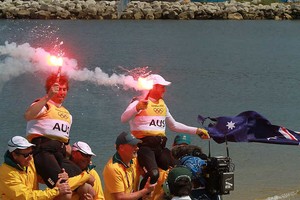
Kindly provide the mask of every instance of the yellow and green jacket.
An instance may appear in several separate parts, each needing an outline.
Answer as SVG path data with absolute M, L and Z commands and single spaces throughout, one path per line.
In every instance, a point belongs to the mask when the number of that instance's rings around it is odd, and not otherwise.
M 95 191 L 96 195 L 94 199 L 95 200 L 104 200 L 104 196 L 102 186 L 101 180 L 96 170 L 94 169 L 95 167 L 94 165 L 90 165 L 87 170 L 83 171 L 91 175 L 95 178 L 95 182 L 94 183 L 93 188 Z M 79 200 L 79 196 L 75 191 L 72 196 L 72 200 Z M 74 177 L 70 178 L 69 179 L 69 180 L 73 178 Z
M 5 200 L 49 200 L 59 195 L 59 192 L 57 186 L 52 189 L 47 188 L 46 190 L 39 190 L 38 185 L 36 170 L 35 168 L 33 158 L 31 161 L 29 167 L 23 168 L 12 160 L 9 155 L 9 152 L 7 151 L 4 157 L 5 162 L 0 166 L 0 199 Z
M 104 194 L 105 200 L 112 200 L 114 199 L 112 195 L 112 193 L 120 193 L 118 192 L 131 193 L 138 191 L 139 177 L 137 169 L 137 161 L 135 157 L 131 162 L 129 166 L 125 165 L 121 159 L 120 155 L 117 152 L 108 162 L 104 168 L 103 172 L 104 184 Z

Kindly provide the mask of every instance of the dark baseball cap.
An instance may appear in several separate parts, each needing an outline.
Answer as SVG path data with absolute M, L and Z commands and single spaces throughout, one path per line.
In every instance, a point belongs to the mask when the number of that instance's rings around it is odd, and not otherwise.
M 142 142 L 142 141 L 136 138 L 131 134 L 129 133 L 124 132 L 120 133 L 116 140 L 115 144 L 117 145 L 115 146 L 118 146 L 122 144 L 124 144 L 137 145 L 137 144 Z
M 181 179 L 186 179 L 191 182 L 192 174 L 192 173 L 187 167 L 181 166 L 177 166 L 179 167 L 175 167 L 170 170 L 167 179 L 167 181 L 170 187 L 174 187 L 174 183 L 175 184 Z

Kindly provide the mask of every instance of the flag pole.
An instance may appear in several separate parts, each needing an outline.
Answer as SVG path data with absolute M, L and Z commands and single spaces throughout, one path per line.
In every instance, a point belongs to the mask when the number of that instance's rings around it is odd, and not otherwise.
M 209 141 L 209 154 L 208 156 L 210 159 L 211 155 L 211 141 L 209 139 L 208 143 Z
M 227 133 L 225 133 L 225 143 L 227 155 L 228 158 L 229 156 L 229 150 L 228 146 Z

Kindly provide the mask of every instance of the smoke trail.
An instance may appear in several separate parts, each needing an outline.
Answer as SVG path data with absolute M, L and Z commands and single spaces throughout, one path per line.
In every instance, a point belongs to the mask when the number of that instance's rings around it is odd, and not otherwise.
M 42 48 L 33 48 L 27 43 L 20 45 L 15 44 L 17 43 L 11 43 L 5 42 L 4 46 L 0 46 L 0 90 L 6 82 L 25 73 L 43 72 L 50 73 L 54 72 L 58 68 L 51 66 L 47 63 L 47 58 L 51 55 Z M 137 82 L 133 75 L 115 74 L 109 75 L 101 70 L 102 69 L 98 67 L 93 71 L 86 69 L 88 68 L 80 69 L 79 68 L 76 60 L 65 57 L 63 57 L 63 73 L 66 73 L 69 77 L 71 79 L 78 81 L 87 81 L 93 83 L 97 85 L 112 86 L 118 85 L 123 86 L 123 90 L 124 89 L 132 88 L 137 89 Z

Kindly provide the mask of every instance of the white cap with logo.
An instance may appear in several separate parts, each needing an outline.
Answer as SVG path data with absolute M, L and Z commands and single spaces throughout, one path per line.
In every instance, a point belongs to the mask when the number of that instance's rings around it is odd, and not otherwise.
M 72 151 L 79 151 L 87 155 L 96 156 L 92 151 L 90 147 L 87 143 L 81 141 L 77 141 L 79 142 L 74 143 L 72 147 Z
M 165 86 L 167 86 L 171 84 L 171 82 L 167 81 L 161 76 L 157 74 L 152 74 L 150 75 L 146 78 L 153 81 L 153 85 L 158 84 Z
M 8 143 L 8 148 L 9 152 L 12 152 L 17 149 L 27 149 L 28 147 L 35 146 L 35 145 L 29 142 L 28 141 L 28 140 L 23 137 L 19 136 L 15 136 L 9 140 Z

